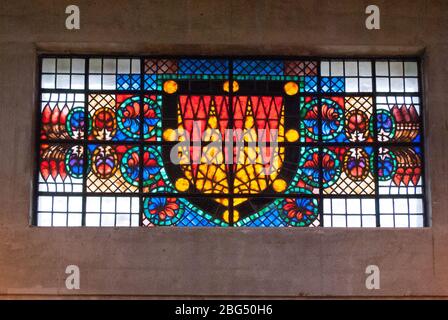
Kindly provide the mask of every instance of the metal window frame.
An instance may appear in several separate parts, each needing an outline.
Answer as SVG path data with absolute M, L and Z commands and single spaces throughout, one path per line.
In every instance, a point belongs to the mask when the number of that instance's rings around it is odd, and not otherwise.
M 314 97 L 319 99 L 319 109 L 318 125 L 319 129 L 319 142 L 284 142 L 285 145 L 289 144 L 319 148 L 319 194 L 288 194 L 280 193 L 275 195 L 253 194 L 249 196 L 230 193 L 225 198 L 249 197 L 254 198 L 292 198 L 309 197 L 318 199 L 320 227 L 325 227 L 323 208 L 324 198 L 345 198 L 375 199 L 375 207 L 376 227 L 380 227 L 380 216 L 379 199 L 384 198 L 418 198 L 423 200 L 423 227 L 429 227 L 426 178 L 425 143 L 425 104 L 423 99 L 422 60 L 421 56 L 328 56 L 238 55 L 145 55 L 111 54 L 53 54 L 43 53 L 38 55 L 36 98 L 35 147 L 34 161 L 33 194 L 31 224 L 37 227 L 38 199 L 40 195 L 55 196 L 82 196 L 83 200 L 82 219 L 82 226 L 86 226 L 86 202 L 87 196 L 109 197 L 139 197 L 140 208 L 138 225 L 142 226 L 143 198 L 149 194 L 142 192 L 142 176 L 139 180 L 139 192 L 116 193 L 92 192 L 87 192 L 87 148 L 88 144 L 121 145 L 139 145 L 141 162 L 144 145 L 170 145 L 170 142 L 162 141 L 144 142 L 142 126 L 143 113 L 140 114 L 140 139 L 136 141 L 89 141 L 87 133 L 88 129 L 85 125 L 84 138 L 79 140 L 56 140 L 42 141 L 40 137 L 41 121 L 41 101 L 43 93 L 77 93 L 84 94 L 85 116 L 87 120 L 89 95 L 97 93 L 106 94 L 132 94 L 142 99 L 146 95 L 164 95 L 161 91 L 144 89 L 144 65 L 145 59 L 221 59 L 229 61 L 229 74 L 228 81 L 231 86 L 233 79 L 233 61 L 238 59 L 253 60 L 289 60 L 312 61 L 317 63 L 317 92 L 297 92 L 299 97 Z M 376 117 L 377 109 L 377 96 L 413 96 L 419 98 L 420 114 L 420 142 L 379 142 L 377 138 L 377 124 L 374 120 L 373 142 L 323 142 L 321 126 L 321 97 L 364 97 L 372 97 L 372 117 Z M 375 169 L 373 173 L 375 194 L 324 194 L 322 186 L 322 148 L 332 146 L 368 146 L 373 148 Z M 84 170 L 82 192 L 39 192 L 40 146 L 42 142 L 82 145 L 84 149 Z M 381 146 L 400 146 L 419 147 L 421 151 L 421 164 L 422 194 L 379 194 L 378 176 L 377 171 L 378 151 Z M 106 59 L 140 59 L 140 90 L 99 89 L 89 90 L 89 62 L 91 58 Z M 345 61 L 357 61 L 358 75 L 352 77 L 357 78 L 359 91 L 360 87 L 359 61 L 368 61 L 371 65 L 371 74 L 372 86 L 372 92 L 321 92 L 321 61 L 342 61 L 344 69 L 343 79 L 347 77 L 345 71 Z M 84 89 L 45 89 L 41 87 L 42 73 L 42 62 L 44 58 L 71 59 L 85 59 L 84 82 Z M 417 74 L 418 92 L 403 92 L 392 92 L 389 84 L 389 92 L 376 92 L 376 61 L 387 61 L 390 66 L 390 61 L 417 62 Z M 205 197 L 216 198 L 217 195 L 179 193 L 165 194 L 163 195 L 182 198 Z M 228 91 L 229 107 L 232 111 L 232 97 L 239 94 Z M 233 213 L 229 217 L 229 226 L 233 226 Z M 57 62 L 55 68 L 55 82 L 57 73 Z M 233 122 L 233 116 L 229 121 L 229 127 Z M 233 212 L 232 204 L 228 211 Z M 405 77 L 405 72 L 403 68 L 403 82 Z M 330 64 L 330 73 L 328 77 L 332 77 Z M 388 78 L 390 83 L 390 68 Z

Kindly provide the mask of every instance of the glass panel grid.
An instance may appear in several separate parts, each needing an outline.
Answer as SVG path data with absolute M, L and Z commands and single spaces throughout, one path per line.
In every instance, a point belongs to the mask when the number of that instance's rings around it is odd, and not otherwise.
M 94 226 L 101 227 L 164 226 L 217 227 L 427 227 L 424 184 L 423 120 L 419 60 L 411 58 L 396 59 L 260 58 L 243 58 L 87 56 L 41 56 L 38 124 L 39 132 L 33 224 L 41 226 Z M 235 138 L 221 149 L 209 145 L 214 134 L 226 137 L 226 129 L 252 133 L 266 144 L 252 149 L 247 142 L 241 146 Z M 175 147 L 176 141 L 170 137 L 179 128 L 193 136 L 195 123 L 203 124 L 200 141 L 208 135 L 209 142 L 193 149 L 194 137 L 189 147 Z M 259 174 L 266 166 L 261 155 L 263 151 L 272 155 L 273 165 L 269 174 Z M 171 163 L 169 156 L 174 146 L 180 159 L 188 159 L 194 163 Z M 260 128 L 269 133 L 277 130 L 276 143 L 260 133 Z M 203 164 L 206 157 L 221 159 L 222 163 Z M 199 151 L 198 165 L 194 162 L 195 151 Z

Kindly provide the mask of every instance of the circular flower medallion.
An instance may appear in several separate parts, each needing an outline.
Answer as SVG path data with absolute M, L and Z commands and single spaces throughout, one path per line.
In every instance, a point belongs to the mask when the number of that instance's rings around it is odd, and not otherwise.
M 132 139 L 140 139 L 141 108 L 140 97 L 136 96 L 127 99 L 121 103 L 117 111 L 117 120 L 118 126 L 125 136 Z M 161 114 L 159 105 L 151 99 L 145 97 L 143 100 L 143 138 L 147 140 L 155 137 L 157 133 L 156 127 L 161 127 Z
M 281 214 L 282 219 L 292 226 L 307 226 L 313 223 L 318 217 L 318 199 L 310 197 L 301 197 L 297 198 L 286 198 L 279 202 L 278 209 Z
M 155 225 L 166 225 L 166 226 L 175 224 L 179 220 L 182 215 L 184 210 L 183 206 L 178 198 L 166 197 L 149 197 L 145 199 L 143 205 L 144 209 L 144 213 L 146 217 L 149 221 Z
M 346 134 L 350 141 L 354 142 L 361 141 L 365 141 L 368 135 L 369 125 L 368 117 L 365 113 L 360 110 L 356 109 L 346 114 Z
M 392 179 L 396 172 L 398 167 L 398 164 L 397 159 L 394 153 L 390 150 L 386 148 L 380 148 L 379 151 L 377 166 L 378 166 L 378 177 L 379 181 L 387 181 Z M 373 159 L 370 160 L 373 161 Z
M 102 140 L 111 140 L 115 136 L 117 128 L 117 122 L 114 111 L 108 107 L 102 107 L 96 111 L 93 116 L 93 132 L 95 139 Z
M 344 113 L 342 107 L 336 102 L 330 99 L 324 99 L 321 99 L 322 129 L 322 140 L 326 141 L 331 140 L 335 138 L 342 132 L 344 124 Z
M 67 116 L 66 123 L 66 128 L 67 132 L 72 139 L 82 139 L 84 136 L 85 125 L 86 125 L 85 121 L 85 117 L 84 108 L 80 107 L 76 107 L 72 109 L 71 109 Z M 88 129 L 90 133 L 91 120 L 90 122 L 90 118 L 88 122 L 89 127 Z
M 118 160 L 117 155 L 114 149 L 110 146 L 99 146 L 93 151 L 92 160 L 92 169 L 95 175 L 102 179 L 107 179 L 111 177 L 116 172 L 117 168 Z
M 319 176 L 319 148 L 312 148 L 305 151 L 305 152 L 301 157 L 299 161 L 299 167 L 302 172 L 302 179 L 309 185 L 317 188 L 320 187 Z M 340 175 L 339 161 L 336 154 L 332 151 L 326 148 L 323 148 L 321 157 L 322 165 L 322 187 L 326 188 L 336 182 Z
M 396 122 L 394 118 L 391 113 L 387 110 L 383 109 L 378 109 L 376 117 L 377 121 L 376 121 L 378 141 L 382 142 L 391 140 L 394 137 L 396 129 Z M 374 117 L 371 117 L 372 121 L 370 121 L 370 131 L 374 133 L 374 123 L 373 121 Z
M 81 146 L 74 146 L 69 149 L 68 150 L 65 157 L 65 165 L 66 171 L 71 177 L 78 178 L 82 178 L 83 176 L 83 170 L 84 158 L 83 147 Z
M 352 148 L 348 150 L 344 157 L 344 164 L 343 162 L 344 171 L 351 180 L 357 181 L 361 181 L 365 179 L 368 175 L 370 169 L 369 158 L 366 152 L 361 148 Z

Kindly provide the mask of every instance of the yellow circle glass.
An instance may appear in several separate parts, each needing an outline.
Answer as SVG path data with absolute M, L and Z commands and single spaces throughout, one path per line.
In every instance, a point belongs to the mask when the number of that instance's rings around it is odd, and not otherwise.
M 189 181 L 187 179 L 183 178 L 180 178 L 176 180 L 175 185 L 176 189 L 181 192 L 184 192 L 188 190 L 190 186 L 189 185 Z
M 239 213 L 238 211 L 234 209 L 233 212 L 233 222 L 237 222 L 239 219 Z M 229 212 L 227 209 L 223 214 L 223 218 L 225 222 L 229 223 Z
M 163 85 L 163 89 L 166 93 L 171 94 L 175 93 L 178 89 L 178 86 L 176 82 L 172 80 L 167 80 L 169 81 L 165 81 Z
M 284 90 L 286 94 L 291 96 L 297 94 L 299 90 L 297 83 L 293 82 L 287 82 L 284 86 Z
M 274 191 L 278 192 L 282 192 L 286 190 L 287 184 L 285 180 L 281 179 L 276 179 L 273 183 L 273 187 Z
M 298 140 L 299 139 L 299 135 L 298 131 L 294 129 L 291 129 L 286 132 L 285 136 L 288 142 L 294 142 Z
M 231 92 L 237 92 L 239 89 L 239 85 L 237 81 L 233 81 L 232 88 L 233 91 Z M 225 81 L 223 85 L 223 89 L 225 92 L 229 92 L 229 81 Z
M 163 139 L 166 141 L 175 141 L 176 139 L 176 134 L 174 129 L 168 128 L 163 133 Z

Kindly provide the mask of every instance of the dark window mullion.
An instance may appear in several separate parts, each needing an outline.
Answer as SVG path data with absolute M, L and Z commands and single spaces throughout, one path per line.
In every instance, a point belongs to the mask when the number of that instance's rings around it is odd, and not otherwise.
M 233 168 L 234 164 L 233 161 L 234 157 L 235 145 L 233 141 L 233 134 L 232 137 L 232 150 L 228 150 L 232 158 L 231 164 L 229 166 L 229 171 L 228 175 L 230 179 L 229 180 L 229 193 L 227 198 L 229 202 L 228 211 L 229 226 L 233 226 L 234 222 L 234 172 Z M 233 59 L 229 59 L 229 75 L 228 79 L 229 87 L 228 95 L 229 99 L 229 117 L 228 126 L 233 132 L 234 126 L 233 98 L 234 94 L 233 93 Z
M 426 174 L 425 157 L 425 118 L 425 110 L 426 110 L 423 99 L 423 89 L 424 91 L 422 76 L 422 59 L 418 59 L 417 64 L 418 93 L 419 100 L 420 116 L 420 143 L 419 143 L 421 151 L 421 174 L 422 184 L 421 186 L 423 202 L 423 219 L 424 227 L 430 227 L 429 214 L 429 205 L 427 202 Z
M 376 227 L 380 227 L 380 216 L 379 199 L 378 194 L 379 196 L 379 189 L 378 168 L 379 146 L 377 124 L 377 104 L 376 100 L 378 95 L 376 85 L 376 65 L 375 61 L 371 61 L 372 65 L 371 68 L 373 81 L 372 82 L 373 99 L 372 104 L 373 129 L 372 135 L 374 140 L 374 144 L 373 153 L 374 154 L 373 169 L 372 171 L 374 175 L 375 195 L 375 207 Z
M 318 167 L 319 173 L 318 177 L 319 189 L 319 194 L 318 209 L 321 219 L 320 225 L 323 227 L 325 222 L 324 219 L 323 200 L 324 202 L 323 195 L 323 178 L 322 157 L 322 153 L 323 149 L 322 142 L 322 128 L 321 105 L 321 96 L 318 99 L 318 113 L 317 117 L 318 123 L 318 146 L 319 144 L 318 151 Z M 321 64 L 322 60 L 318 60 L 317 70 L 318 76 L 318 93 L 321 93 Z M 328 60 L 329 72 L 328 78 L 330 79 L 329 86 L 329 91 L 332 92 L 331 64 L 331 60 Z
M 140 99 L 140 113 L 139 117 L 140 121 L 139 130 L 140 130 L 139 153 L 139 211 L 139 226 L 143 226 L 143 216 L 144 212 L 143 205 L 144 204 L 143 197 L 143 177 L 144 161 L 143 163 L 145 141 L 144 140 L 144 95 L 145 97 L 144 88 L 144 64 L 145 60 L 142 56 L 140 59 L 140 89 L 139 93 Z M 130 83 L 132 86 L 132 58 L 130 61 L 130 70 L 131 74 L 130 78 Z M 132 206 L 131 208 L 130 217 L 130 222 L 132 226 Z M 160 121 L 164 121 L 161 118 Z
M 90 61 L 87 57 L 85 60 L 85 67 L 84 90 L 84 133 L 82 141 L 83 151 L 83 179 L 82 188 L 83 192 L 82 201 L 82 221 L 81 225 L 85 227 L 86 223 L 87 195 L 86 197 L 87 189 L 87 175 L 89 167 L 88 143 L 89 125 L 89 65 Z M 93 128 L 93 121 L 92 123 L 92 130 Z

